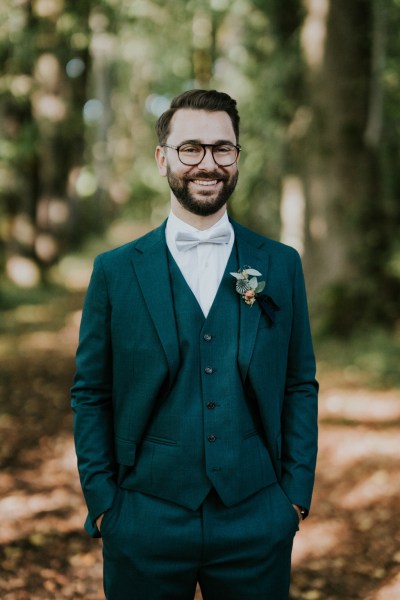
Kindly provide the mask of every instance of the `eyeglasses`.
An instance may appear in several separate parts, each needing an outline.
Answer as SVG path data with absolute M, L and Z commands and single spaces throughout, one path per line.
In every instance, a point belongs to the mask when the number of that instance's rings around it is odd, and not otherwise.
M 215 163 L 219 166 L 227 167 L 235 163 L 241 150 L 241 146 L 228 143 L 220 144 L 184 143 L 178 146 L 174 146 L 166 144 L 162 144 L 163 147 L 167 147 L 176 150 L 181 163 L 187 166 L 195 166 L 201 163 L 205 156 L 206 152 L 206 148 L 211 148 L 212 155 Z

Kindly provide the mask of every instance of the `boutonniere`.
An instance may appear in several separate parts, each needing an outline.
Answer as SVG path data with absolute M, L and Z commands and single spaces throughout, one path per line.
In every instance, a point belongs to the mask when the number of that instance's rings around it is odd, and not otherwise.
M 265 287 L 265 281 L 258 281 L 258 277 L 262 276 L 260 272 L 248 266 L 245 266 L 236 272 L 230 273 L 236 280 L 236 290 L 247 305 L 252 306 L 256 300 L 259 303 L 260 307 L 273 324 L 275 320 L 275 312 L 279 311 L 279 307 L 270 296 L 262 293 Z

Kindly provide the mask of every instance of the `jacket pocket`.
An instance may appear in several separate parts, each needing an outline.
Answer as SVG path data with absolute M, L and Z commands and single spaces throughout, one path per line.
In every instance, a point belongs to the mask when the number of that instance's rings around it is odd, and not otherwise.
M 148 435 L 143 438 L 143 442 L 149 442 L 162 445 L 173 446 L 177 445 L 177 441 L 167 438 L 152 435 Z
M 131 441 L 120 438 L 116 438 L 115 443 L 115 455 L 117 463 L 121 465 L 129 466 L 133 466 L 135 462 L 136 448 L 136 443 Z

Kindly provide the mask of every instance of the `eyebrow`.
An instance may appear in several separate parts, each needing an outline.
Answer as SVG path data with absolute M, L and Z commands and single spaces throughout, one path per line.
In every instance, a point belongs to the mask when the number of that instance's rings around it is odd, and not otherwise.
M 233 141 L 223 139 L 217 140 L 211 143 L 202 142 L 200 139 L 188 139 L 190 140 L 185 140 L 176 145 L 179 146 L 186 144 L 190 144 L 209 145 L 211 146 L 228 144 L 231 145 L 236 146 L 236 145 Z

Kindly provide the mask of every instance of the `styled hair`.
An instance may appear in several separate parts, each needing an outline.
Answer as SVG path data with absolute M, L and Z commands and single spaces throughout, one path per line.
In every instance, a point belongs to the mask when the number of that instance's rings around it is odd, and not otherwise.
M 161 115 L 156 124 L 156 128 L 159 144 L 165 143 L 170 132 L 170 123 L 176 111 L 180 109 L 184 109 L 203 110 L 211 112 L 224 111 L 230 116 L 237 143 L 239 140 L 239 123 L 240 119 L 235 100 L 225 93 L 214 90 L 207 90 L 193 89 L 185 92 L 177 96 L 172 100 L 170 108 Z

